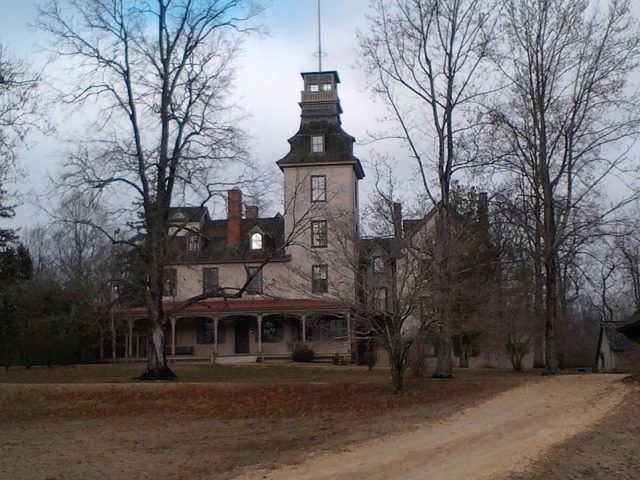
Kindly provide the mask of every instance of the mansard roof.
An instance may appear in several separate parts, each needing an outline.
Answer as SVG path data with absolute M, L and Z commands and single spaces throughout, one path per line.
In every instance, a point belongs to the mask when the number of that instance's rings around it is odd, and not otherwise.
M 207 207 L 198 206 L 196 207 L 171 207 L 169 210 L 169 221 L 172 223 L 188 223 L 199 222 L 204 219 L 209 220 L 209 212 Z
M 290 151 L 281 159 L 277 161 L 277 165 L 282 169 L 289 166 L 344 164 L 352 164 L 359 179 L 364 178 L 364 171 L 360 161 L 353 153 L 353 145 L 355 139 L 344 131 L 339 124 L 326 121 L 317 121 L 301 125 L 299 131 L 292 137 L 288 141 L 290 145 Z M 324 135 L 324 151 L 319 153 L 311 153 L 311 135 Z
M 269 218 L 244 218 L 240 220 L 240 235 L 241 241 L 239 245 L 231 245 L 227 243 L 228 220 L 207 220 L 200 231 L 183 236 L 174 237 L 171 242 L 170 251 L 171 264 L 193 263 L 198 264 L 231 263 L 258 263 L 268 258 L 272 261 L 286 261 L 290 257 L 285 253 L 284 244 L 284 218 L 279 214 Z M 258 250 L 251 250 L 250 245 L 250 235 L 257 226 L 264 233 L 263 248 Z M 198 252 L 188 251 L 188 238 L 194 235 L 200 236 L 202 243 Z

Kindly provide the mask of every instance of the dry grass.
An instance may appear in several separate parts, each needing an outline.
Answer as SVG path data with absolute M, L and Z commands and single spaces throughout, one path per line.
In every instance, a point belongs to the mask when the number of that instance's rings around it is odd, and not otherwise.
M 451 414 L 475 402 L 528 381 L 535 381 L 538 376 L 490 370 L 458 371 L 455 380 L 407 379 L 407 394 L 391 395 L 388 371 L 379 368 L 370 373 L 362 368 L 319 365 L 181 366 L 175 368 L 181 381 L 151 384 L 130 381 L 140 372 L 140 367 L 107 365 L 23 370 L 11 370 L 0 375 L 0 478 L 24 479 L 161 478 L 230 478 L 241 469 L 254 465 L 296 461 L 308 453 L 344 447 L 349 443 L 408 428 L 417 423 Z

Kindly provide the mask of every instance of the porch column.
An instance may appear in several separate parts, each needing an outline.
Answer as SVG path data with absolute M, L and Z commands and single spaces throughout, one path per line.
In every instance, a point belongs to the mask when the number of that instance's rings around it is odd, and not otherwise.
M 214 353 L 217 357 L 218 353 L 218 334 L 219 318 L 217 317 L 213 317 L 214 327 Z
M 256 318 L 257 318 L 258 334 L 258 353 L 261 357 L 262 353 L 262 331 L 261 327 L 262 323 L 262 314 L 258 314 Z
M 173 316 L 171 319 L 171 355 L 175 357 L 175 342 L 176 324 L 176 320 Z
M 102 327 L 100 330 L 100 338 L 99 343 L 100 341 L 99 348 L 99 359 L 102 360 L 104 359 L 104 330 Z
M 301 330 L 302 335 L 301 336 L 303 345 L 306 345 L 306 314 L 302 314 L 301 317 L 301 324 L 302 332 Z
M 352 329 L 350 312 L 346 312 L 345 316 L 347 324 L 347 338 L 349 351 L 348 352 L 350 360 L 355 363 L 354 350 L 355 352 L 353 341 Z
M 140 337 L 138 334 L 136 337 L 136 358 L 140 358 Z
M 128 350 L 128 356 L 131 357 L 133 356 L 133 319 L 129 319 L 128 321 L 129 333 L 129 341 L 127 346 Z

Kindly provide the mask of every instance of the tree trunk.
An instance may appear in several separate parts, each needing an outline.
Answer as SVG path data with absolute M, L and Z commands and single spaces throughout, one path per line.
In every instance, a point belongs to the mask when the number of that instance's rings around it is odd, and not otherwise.
M 404 369 L 395 364 L 395 362 L 392 362 L 391 371 L 392 380 L 393 388 L 393 394 L 399 394 L 404 392 L 403 380 L 404 378 Z
M 557 314 L 557 271 L 556 256 L 552 254 L 547 256 L 546 262 L 546 280 L 545 285 L 546 289 L 545 306 L 545 365 L 544 374 L 555 374 L 558 372 L 556 339 L 555 332 L 555 322 Z
M 437 343 L 438 341 L 437 350 L 437 358 L 436 371 L 433 376 L 433 378 L 440 378 L 442 379 L 453 378 L 453 364 L 451 352 L 451 338 L 449 334 L 449 330 L 446 325 L 443 325 L 438 332 Z
M 437 356 L 436 371 L 433 378 L 453 378 L 452 346 L 450 333 L 451 327 L 451 304 L 452 278 L 450 270 L 451 266 L 450 250 L 451 250 L 449 230 L 448 213 L 446 207 L 441 207 L 436 229 L 437 242 L 439 247 L 437 251 L 440 258 L 435 258 L 439 268 L 438 277 L 439 282 L 438 289 L 439 298 L 437 298 L 438 315 L 440 323 L 437 339 Z
M 542 261 L 541 234 L 539 227 L 536 227 L 536 233 L 534 259 L 534 288 L 533 349 L 534 357 L 533 368 L 544 368 L 545 364 L 544 357 L 544 331 L 545 325 L 544 318 L 544 279 L 542 271 Z M 538 226 L 540 222 L 537 221 Z

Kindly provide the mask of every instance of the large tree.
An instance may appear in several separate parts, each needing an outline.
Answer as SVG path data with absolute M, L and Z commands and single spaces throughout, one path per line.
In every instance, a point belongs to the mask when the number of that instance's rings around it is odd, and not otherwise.
M 436 377 L 450 377 L 452 372 L 450 316 L 455 294 L 450 266 L 453 242 L 449 238 L 452 209 L 451 194 L 452 180 L 457 173 L 476 164 L 478 152 L 470 134 L 478 122 L 473 112 L 491 84 L 484 67 L 492 41 L 498 2 L 489 0 L 373 0 L 368 31 L 359 35 L 365 70 L 371 75 L 373 91 L 384 100 L 389 108 L 392 131 L 384 136 L 399 138 L 415 160 L 426 198 L 438 210 L 437 245 L 440 250 L 434 259 L 438 266 L 436 282 L 440 290 L 437 305 L 440 329 Z
M 508 0 L 506 4 L 501 26 L 503 37 L 502 47 L 495 52 L 498 66 L 509 83 L 499 107 L 493 111 L 493 147 L 497 155 L 512 172 L 522 179 L 523 197 L 532 216 L 532 252 L 544 289 L 544 306 L 545 369 L 548 374 L 557 372 L 556 335 L 560 272 L 559 259 L 570 246 L 567 242 L 581 235 L 588 235 L 594 220 L 580 221 L 580 212 L 600 189 L 606 179 L 625 171 L 627 156 L 616 149 L 630 140 L 638 131 L 639 119 L 635 94 L 628 78 L 638 67 L 640 37 L 627 0 L 610 0 L 603 12 L 596 3 L 588 0 Z M 605 207 L 596 217 L 604 217 L 615 208 Z
M 225 162 L 244 159 L 242 136 L 228 103 L 233 77 L 232 63 L 237 54 L 237 33 L 249 29 L 260 8 L 250 0 L 159 0 L 142 2 L 133 0 L 54 0 L 39 8 L 38 27 L 52 35 L 52 44 L 59 55 L 69 57 L 74 69 L 74 80 L 61 100 L 88 107 L 89 101 L 95 106 L 87 111 L 95 119 L 79 151 L 66 164 L 65 185 L 97 189 L 105 200 L 108 196 L 126 198 L 119 206 L 125 207 L 133 203 L 143 241 L 131 243 L 144 268 L 147 281 L 146 303 L 150 318 L 150 340 L 147 369 L 142 378 L 154 379 L 172 377 L 165 355 L 164 326 L 167 318 L 162 303 L 164 272 L 169 250 L 169 208 L 177 196 L 196 192 L 201 198 L 210 196 L 220 180 Z
M 17 148 L 22 145 L 29 130 L 34 126 L 39 109 L 37 91 L 37 86 L 40 79 L 39 75 L 33 74 L 22 60 L 11 57 L 5 47 L 0 43 L 0 219 L 14 217 L 14 209 L 9 199 L 7 184 L 16 169 Z M 14 230 L 0 227 L 0 248 L 15 238 Z

